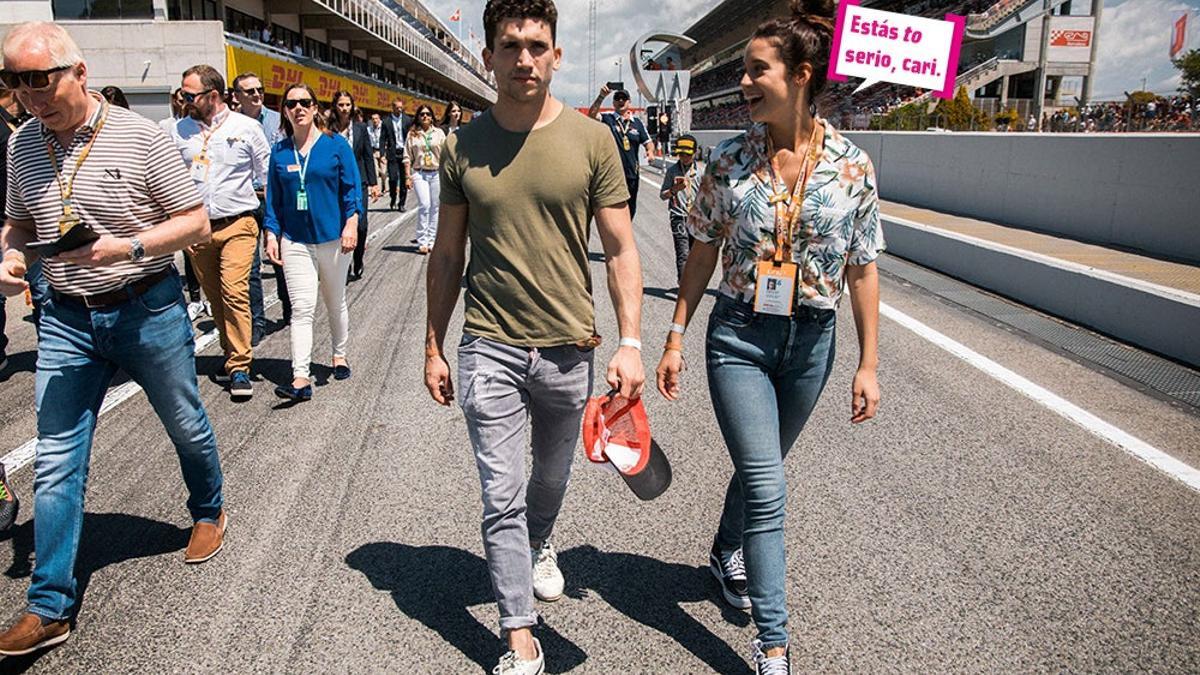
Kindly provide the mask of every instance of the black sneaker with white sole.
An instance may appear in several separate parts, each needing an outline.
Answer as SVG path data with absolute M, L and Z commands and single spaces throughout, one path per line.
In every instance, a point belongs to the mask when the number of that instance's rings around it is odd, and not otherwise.
M 721 586 L 722 594 L 727 603 L 738 609 L 750 609 L 751 603 L 748 594 L 748 587 L 742 549 L 739 548 L 730 553 L 723 553 L 715 541 L 710 552 L 710 569 Z

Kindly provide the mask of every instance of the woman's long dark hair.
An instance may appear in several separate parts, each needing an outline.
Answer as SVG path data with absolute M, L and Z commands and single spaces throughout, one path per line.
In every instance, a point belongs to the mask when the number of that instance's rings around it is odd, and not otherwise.
M 340 98 L 345 97 L 349 98 L 351 105 L 351 109 L 347 118 L 347 126 L 353 125 L 358 109 L 354 97 L 349 91 L 343 90 L 339 90 L 333 94 L 331 101 L 330 114 L 330 127 L 335 132 L 339 132 L 344 131 L 345 127 L 341 127 L 340 116 L 337 109 L 337 104 Z
M 446 107 L 441 121 L 441 125 L 443 128 L 448 127 L 451 123 L 450 116 L 452 109 L 456 109 L 460 112 L 459 120 L 459 124 L 462 125 L 462 108 L 456 101 L 450 101 Z
M 811 108 L 823 92 L 827 83 L 827 73 L 834 30 L 835 0 L 791 0 L 792 17 L 772 19 L 760 25 L 751 39 L 766 39 L 775 45 L 790 75 L 798 74 L 803 63 L 811 64 L 812 72 L 808 84 L 807 100 Z
M 433 123 L 435 117 L 432 107 L 426 104 L 420 104 L 414 111 L 413 116 L 414 120 L 409 129 L 409 135 L 414 135 L 421 132 L 421 129 L 419 124 L 420 114 L 422 110 L 426 110 L 430 113 L 431 127 L 434 126 Z

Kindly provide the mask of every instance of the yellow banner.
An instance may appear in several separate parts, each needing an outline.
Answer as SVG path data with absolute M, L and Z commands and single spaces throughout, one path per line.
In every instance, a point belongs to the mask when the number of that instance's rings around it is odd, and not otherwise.
M 226 49 L 227 82 L 231 82 L 240 73 L 253 72 L 258 75 L 267 93 L 281 96 L 288 85 L 302 82 L 308 84 L 315 91 L 321 106 L 329 106 L 334 93 L 341 90 L 349 91 L 359 107 L 380 111 L 390 111 L 392 101 L 396 98 L 404 99 L 408 113 L 412 113 L 418 104 L 428 104 L 435 110 L 435 120 L 440 120 L 445 106 L 436 102 L 412 96 L 395 89 L 369 84 L 358 79 L 274 58 L 227 44 Z

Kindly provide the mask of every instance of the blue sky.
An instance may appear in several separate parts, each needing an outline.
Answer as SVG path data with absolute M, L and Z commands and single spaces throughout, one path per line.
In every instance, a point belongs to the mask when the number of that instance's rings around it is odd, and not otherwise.
M 1178 85 L 1178 73 L 1167 59 L 1171 25 L 1183 11 L 1191 10 L 1189 37 L 1191 46 L 1200 46 L 1200 0 L 1106 0 L 1099 36 L 1099 51 L 1094 96 L 1098 100 L 1120 98 L 1123 92 L 1140 88 L 1144 77 L 1148 89 L 1165 94 L 1173 93 Z M 601 82 L 618 78 L 617 60 L 621 59 L 623 81 L 630 82 L 627 60 L 630 47 L 637 38 L 652 29 L 683 31 L 717 4 L 719 0 L 599 0 L 598 5 L 598 28 L 602 38 L 598 46 L 597 77 Z M 564 67 L 555 78 L 553 91 L 570 105 L 587 105 L 596 94 L 587 90 L 587 0 L 556 0 L 560 16 L 559 39 L 564 49 Z M 445 20 L 459 7 L 463 12 L 462 34 L 465 42 L 471 30 L 482 40 L 481 18 L 485 0 L 424 0 L 427 6 Z M 457 31 L 459 25 L 446 21 L 452 30 Z

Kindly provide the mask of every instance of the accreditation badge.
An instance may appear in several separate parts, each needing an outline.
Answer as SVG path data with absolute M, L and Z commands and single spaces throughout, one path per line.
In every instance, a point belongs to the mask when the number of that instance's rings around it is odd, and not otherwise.
M 63 213 L 58 220 L 58 227 L 60 236 L 65 234 L 73 227 L 81 222 L 80 218 L 72 212 L 70 213 Z
M 798 266 L 792 262 L 776 263 L 772 261 L 760 261 L 757 266 L 757 276 L 754 309 L 756 313 L 784 316 L 792 316 Z
M 190 169 L 191 176 L 195 182 L 206 182 L 211 163 L 206 155 L 198 155 L 193 158 Z
M 628 135 L 622 135 L 623 146 L 623 150 L 627 151 L 631 150 L 631 143 Z
M 433 153 L 423 153 L 423 168 L 427 170 L 431 170 L 436 168 Z
M 305 191 L 302 190 L 297 193 L 296 206 L 297 211 L 308 211 L 308 198 Z

